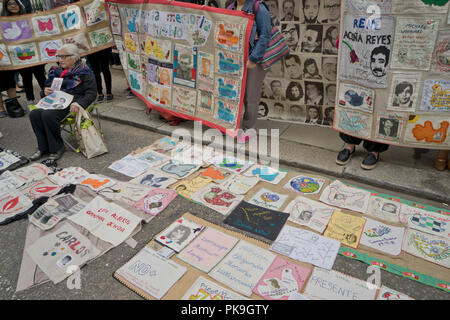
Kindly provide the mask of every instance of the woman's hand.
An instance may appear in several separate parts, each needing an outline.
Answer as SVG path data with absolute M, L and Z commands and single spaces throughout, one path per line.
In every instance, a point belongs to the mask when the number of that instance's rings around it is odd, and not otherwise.
M 75 102 L 71 104 L 70 107 L 70 112 L 74 113 L 78 113 L 80 108 L 83 108 L 77 103 Z
M 54 92 L 54 90 L 48 87 L 45 87 L 44 92 L 44 93 L 46 96 L 49 95 Z
M 256 67 L 256 64 L 250 60 L 248 60 L 247 63 L 247 67 L 248 69 L 252 69 Z

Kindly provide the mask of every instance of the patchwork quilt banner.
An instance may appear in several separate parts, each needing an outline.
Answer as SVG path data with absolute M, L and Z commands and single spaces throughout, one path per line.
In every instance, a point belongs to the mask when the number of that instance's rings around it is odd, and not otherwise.
M 114 44 L 107 12 L 104 3 L 99 0 L 81 0 L 72 4 L 41 12 L 16 16 L 0 17 L 1 36 L 0 41 L 0 70 L 15 70 L 50 62 L 57 62 L 56 54 L 58 49 L 65 43 L 74 43 L 79 49 L 82 56 L 114 46 Z
M 341 12 L 337 90 L 333 128 L 343 133 L 371 141 L 408 147 L 446 150 L 450 149 L 450 59 L 448 59 L 450 44 L 447 16 L 449 1 L 403 0 L 392 0 L 392 6 L 385 5 L 369 14 L 370 10 L 359 0 L 349 0 L 342 3 Z
M 246 80 L 246 64 L 248 56 L 248 44 L 254 17 L 239 11 L 233 11 L 173 1 L 113 0 L 108 3 L 111 20 L 111 28 L 127 81 L 133 92 L 152 109 L 167 112 L 181 118 L 201 121 L 204 125 L 219 129 L 224 132 L 228 129 L 230 134 L 236 136 L 239 125 Z

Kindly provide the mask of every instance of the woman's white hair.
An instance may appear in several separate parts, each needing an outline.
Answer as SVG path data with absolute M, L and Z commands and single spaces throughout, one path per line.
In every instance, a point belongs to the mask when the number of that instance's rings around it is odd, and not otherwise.
M 61 47 L 60 47 L 58 51 L 64 50 L 65 51 L 69 54 L 73 55 L 76 61 L 80 59 L 80 53 L 78 47 L 74 44 L 70 43 L 66 43 L 68 44 L 65 44 Z

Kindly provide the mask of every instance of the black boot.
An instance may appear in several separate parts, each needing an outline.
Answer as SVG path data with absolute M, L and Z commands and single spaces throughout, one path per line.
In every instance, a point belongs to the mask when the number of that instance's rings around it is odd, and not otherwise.
M 25 115 L 25 111 L 24 110 L 18 101 L 17 98 L 9 98 L 4 101 L 4 105 L 9 117 L 15 118 L 16 117 L 21 117 Z

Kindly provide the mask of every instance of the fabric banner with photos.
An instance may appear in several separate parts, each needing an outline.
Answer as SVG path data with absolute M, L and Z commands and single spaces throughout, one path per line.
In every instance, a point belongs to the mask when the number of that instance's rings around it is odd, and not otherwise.
M 337 92 L 333 128 L 340 132 L 371 141 L 408 147 L 416 147 L 445 150 L 450 149 L 449 127 L 450 123 L 450 61 L 448 57 L 450 45 L 450 25 L 448 19 L 449 1 L 399 0 L 380 1 L 347 0 L 342 2 L 341 14 Z
M 111 32 L 108 15 L 103 0 L 82 0 L 74 3 L 50 10 L 17 16 L 0 17 L 1 36 L 0 41 L 0 70 L 14 70 L 46 63 L 57 61 L 56 54 L 58 49 L 65 43 L 74 43 L 79 49 L 82 56 L 114 46 L 114 42 Z
M 265 78 L 259 107 L 258 118 L 286 122 L 312 125 L 331 126 L 333 119 L 336 90 L 336 78 L 338 59 L 337 41 L 340 18 L 340 0 L 309 0 L 305 1 L 297 0 L 288 1 L 278 0 L 265 0 L 270 12 L 272 23 L 280 29 L 290 49 L 290 54 L 272 66 L 268 71 Z
M 239 125 L 245 89 L 249 39 L 254 17 L 239 11 L 233 11 L 173 1 L 113 0 L 108 3 L 111 20 L 111 29 L 119 54 L 127 82 L 134 93 L 152 109 L 166 112 L 182 118 L 201 121 L 204 125 L 224 131 L 228 129 L 231 135 L 236 136 Z

